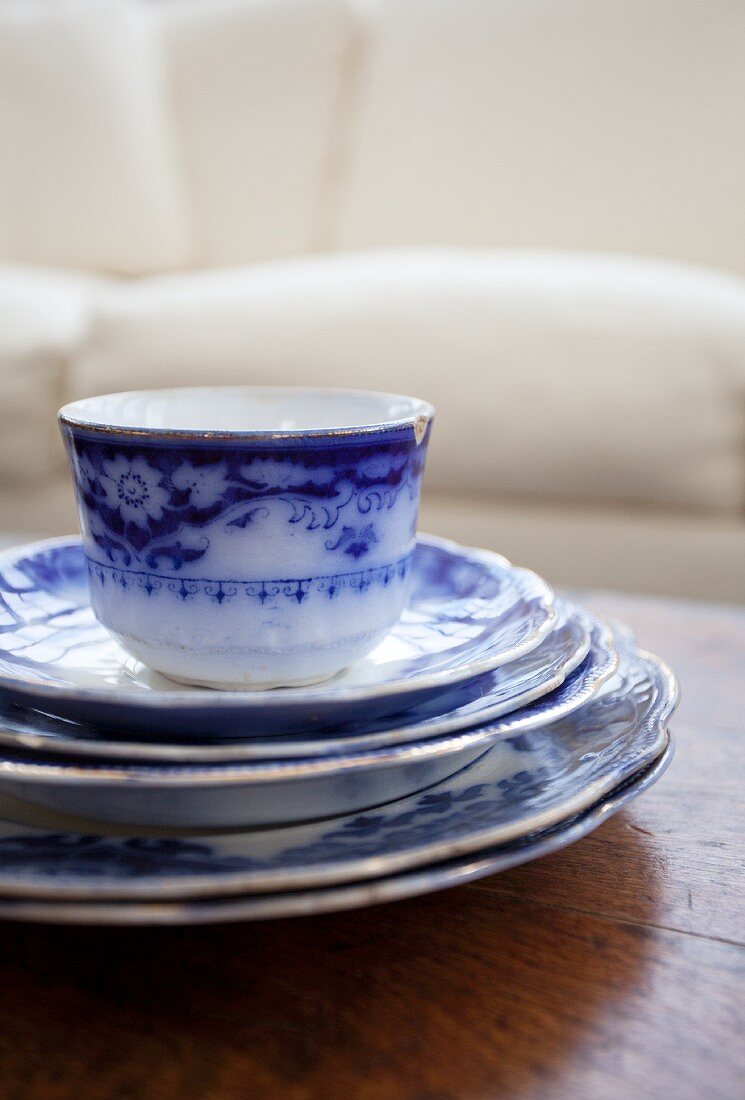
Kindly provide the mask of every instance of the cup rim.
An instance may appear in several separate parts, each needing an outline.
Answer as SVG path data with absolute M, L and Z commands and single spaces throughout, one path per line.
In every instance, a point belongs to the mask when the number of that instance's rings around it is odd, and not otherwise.
M 380 434 L 411 427 L 419 443 L 435 414 L 434 406 L 422 399 L 383 391 L 338 387 L 228 385 L 193 387 L 166 387 L 106 393 L 67 403 L 59 409 L 57 416 L 60 425 L 72 430 L 112 437 L 200 440 L 284 441 L 309 439 L 342 438 L 359 435 Z M 327 396 L 339 397 L 352 396 L 385 399 L 391 402 L 408 402 L 412 408 L 409 415 L 320 428 L 236 429 L 207 429 L 131 426 L 85 417 L 85 408 L 107 398 L 129 398 L 208 393 L 220 392 L 247 395 L 256 394 L 313 398 Z

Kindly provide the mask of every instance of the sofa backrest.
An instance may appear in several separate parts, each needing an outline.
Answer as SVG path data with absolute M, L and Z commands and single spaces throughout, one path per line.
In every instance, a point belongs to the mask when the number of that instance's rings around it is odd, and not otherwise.
M 745 272 L 745 3 L 722 0 L 373 0 L 368 6 L 367 50 L 340 211 L 337 246 L 443 244 L 617 250 L 706 263 Z
M 0 19 L 0 262 L 41 263 L 127 275 L 250 262 L 315 251 L 395 245 L 536 246 L 629 251 L 709 263 L 745 273 L 745 5 L 727 0 L 457 0 L 55 0 L 4 0 Z
M 161 50 L 148 9 L 124 0 L 61 0 L 56 4 L 39 0 L 5 0 L 0 10 L 0 261 L 35 263 L 125 274 L 183 266 L 190 261 L 188 200 L 167 106 Z

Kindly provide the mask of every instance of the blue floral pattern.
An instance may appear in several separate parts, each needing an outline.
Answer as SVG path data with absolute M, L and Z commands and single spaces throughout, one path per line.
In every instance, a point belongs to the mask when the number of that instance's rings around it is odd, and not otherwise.
M 340 446 L 323 445 L 309 453 L 284 449 L 237 445 L 197 449 L 103 441 L 68 432 L 66 438 L 76 479 L 76 488 L 91 525 L 90 537 L 109 562 L 121 568 L 145 567 L 151 571 L 167 566 L 176 571 L 204 556 L 210 544 L 203 531 L 216 520 L 224 519 L 225 527 L 245 530 L 266 520 L 272 508 L 282 507 L 286 523 L 312 531 L 331 532 L 341 523 L 340 531 L 324 541 L 326 551 L 339 551 L 354 561 L 362 560 L 380 540 L 372 516 L 393 507 L 402 493 L 413 503 L 418 495 L 426 449 L 412 438 L 363 442 Z

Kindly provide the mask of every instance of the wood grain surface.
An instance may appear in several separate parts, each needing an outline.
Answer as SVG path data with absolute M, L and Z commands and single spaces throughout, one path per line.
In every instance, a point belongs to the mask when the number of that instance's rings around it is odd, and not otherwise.
M 436 895 L 359 912 L 270 923 L 170 929 L 84 929 L 6 924 L 0 928 L 0 1095 L 3 1099 L 109 1097 L 119 1100 L 260 1097 L 446 1100 L 453 1098 L 740 1100 L 745 1096 L 745 610 L 593 594 L 587 603 L 636 627 L 641 642 L 670 660 L 683 685 L 683 702 L 673 727 L 679 747 L 671 768 L 654 789 L 577 845 L 527 866 Z

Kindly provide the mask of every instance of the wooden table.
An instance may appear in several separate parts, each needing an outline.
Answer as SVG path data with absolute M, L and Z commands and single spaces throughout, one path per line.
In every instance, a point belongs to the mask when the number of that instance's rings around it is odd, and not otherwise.
M 4 925 L 1 931 L 0 1094 L 5 1100 L 28 1098 L 261 1098 L 456 1098 L 738 1100 L 745 1096 L 745 609 L 594 595 L 592 606 L 632 623 L 644 645 L 663 654 L 678 671 L 685 695 L 676 722 L 677 756 L 658 786 L 578 845 L 522 868 L 437 895 L 360 912 L 253 925 L 127 930 Z

